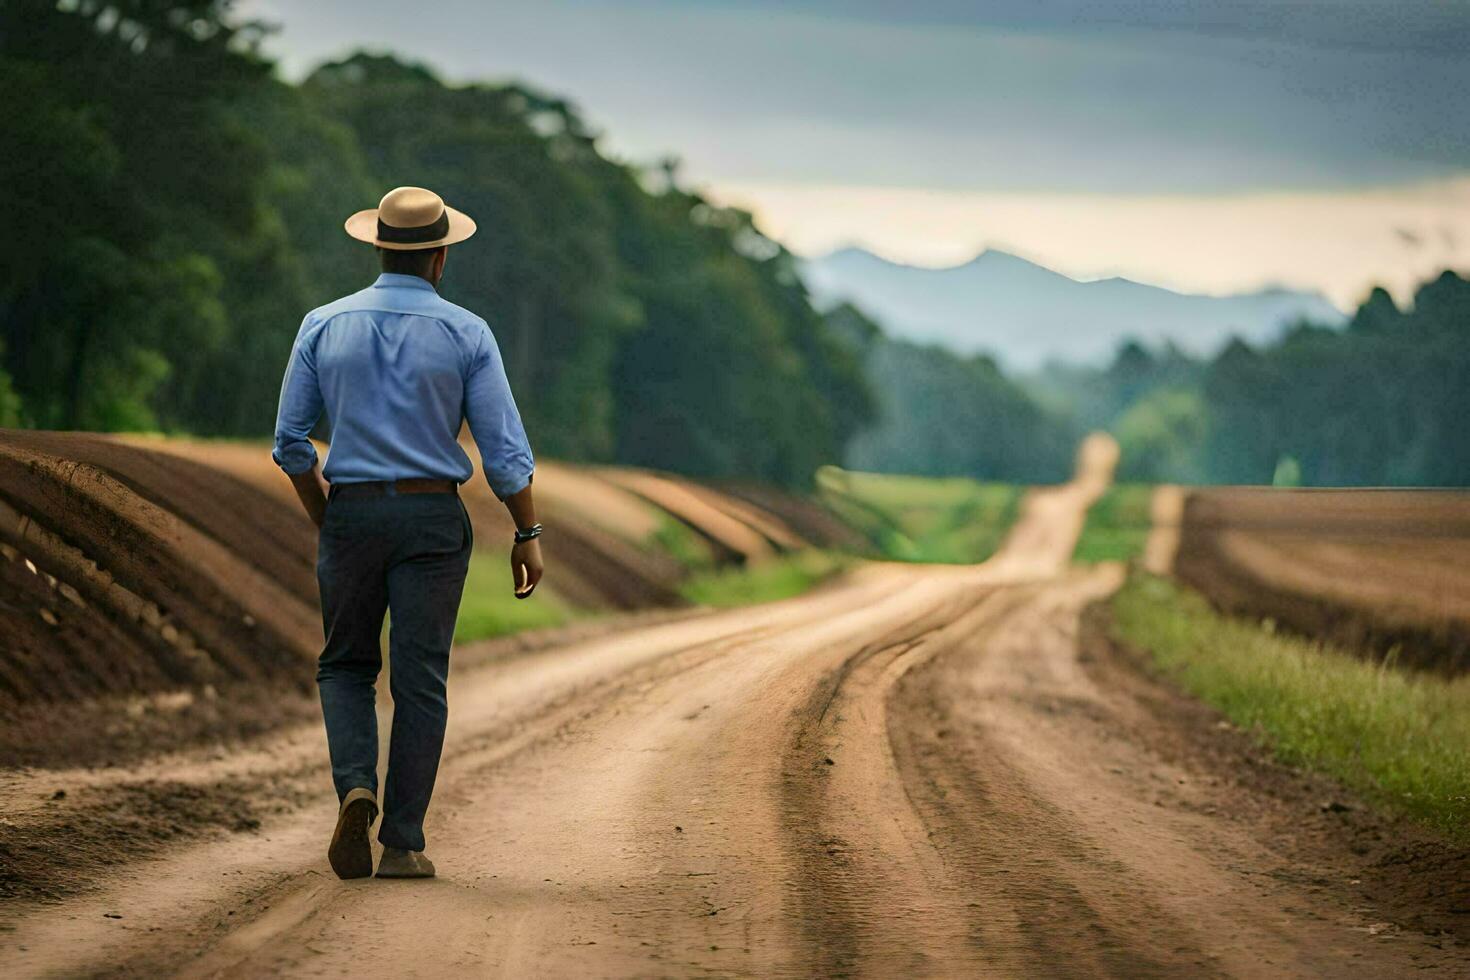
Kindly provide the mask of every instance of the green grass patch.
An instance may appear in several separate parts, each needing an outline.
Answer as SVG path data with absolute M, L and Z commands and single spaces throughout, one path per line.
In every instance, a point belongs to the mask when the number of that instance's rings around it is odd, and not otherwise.
M 509 561 L 506 555 L 475 550 L 472 554 L 454 635 L 454 643 L 464 643 L 531 629 L 560 625 L 571 620 L 575 614 L 573 609 L 543 583 L 529 599 L 516 599 L 513 594 Z
M 1451 680 L 1403 672 L 1357 658 L 1328 646 L 1271 632 L 1256 622 L 1219 615 L 1197 594 L 1160 578 L 1137 574 L 1111 600 L 1115 638 L 1150 652 L 1161 669 L 1194 695 L 1219 708 L 1238 726 L 1257 732 L 1285 762 L 1322 771 L 1378 801 L 1460 840 L 1470 840 L 1470 676 Z
M 681 593 L 693 603 L 714 607 L 732 607 L 774 601 L 798 595 L 844 570 L 852 561 L 847 557 L 819 550 L 807 550 L 784 555 L 749 568 L 727 568 L 697 574 L 681 585 Z
M 816 476 L 822 501 L 838 516 L 865 536 L 881 557 L 904 561 L 957 563 L 982 562 L 996 551 L 1017 517 L 1024 488 L 1013 484 L 987 483 L 965 478 L 934 478 L 866 473 L 824 467 Z
M 1146 484 L 1120 484 L 1109 488 L 1089 510 L 1073 556 L 1074 561 L 1086 563 L 1113 561 L 1127 561 L 1141 557 L 1151 526 L 1151 504 L 1154 486 Z
M 713 552 L 709 542 L 688 526 L 671 517 L 665 517 L 646 543 L 646 548 L 667 553 L 687 569 L 698 571 L 712 568 L 715 564 Z

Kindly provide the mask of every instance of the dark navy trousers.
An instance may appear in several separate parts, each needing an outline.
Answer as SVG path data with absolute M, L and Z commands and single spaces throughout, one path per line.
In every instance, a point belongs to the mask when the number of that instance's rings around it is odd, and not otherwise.
M 375 683 L 382 666 L 381 636 L 385 613 L 390 613 L 389 657 L 390 689 L 394 707 L 379 841 L 387 847 L 424 850 L 423 822 L 434 786 L 447 722 L 446 686 L 452 640 L 472 545 L 471 522 L 457 494 L 394 494 L 372 497 L 333 494 L 320 532 L 317 568 L 325 636 L 317 677 L 329 745 L 333 778 L 339 801 L 353 788 L 364 787 L 377 793 L 378 734 Z

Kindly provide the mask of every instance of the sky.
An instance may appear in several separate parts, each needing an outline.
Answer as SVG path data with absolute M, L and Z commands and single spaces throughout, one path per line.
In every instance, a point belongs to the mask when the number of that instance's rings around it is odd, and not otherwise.
M 448 81 L 515 79 L 569 97 L 603 135 L 603 149 L 637 163 L 677 156 L 685 180 L 719 201 L 749 208 L 762 229 L 802 255 L 857 244 L 894 260 L 924 265 L 959 264 L 988 246 L 1011 251 L 1081 279 L 1117 275 L 1184 290 L 1223 294 L 1274 285 L 1316 289 L 1347 309 L 1377 282 L 1406 298 L 1415 283 L 1444 268 L 1470 265 L 1470 0 L 908 0 L 631 0 L 443 0 L 427 6 L 379 0 L 240 0 L 237 12 L 281 26 L 265 45 L 289 79 L 361 47 L 428 62 Z

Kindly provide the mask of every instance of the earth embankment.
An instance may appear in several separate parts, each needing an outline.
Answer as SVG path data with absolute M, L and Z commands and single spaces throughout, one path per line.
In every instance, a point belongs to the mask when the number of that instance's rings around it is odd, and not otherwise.
M 1470 492 L 1422 490 L 1292 490 L 1221 488 L 1190 490 L 1184 504 L 1173 573 L 1224 610 L 1273 620 L 1281 626 L 1403 665 L 1448 674 L 1470 671 Z
M 5 430 L 0 431 L 0 607 L 6 627 L 0 664 L 0 757 L 13 765 L 111 761 L 191 743 L 253 735 L 313 714 L 312 663 L 321 642 L 315 563 L 316 534 L 265 445 L 180 439 Z M 550 462 L 537 475 L 542 517 L 551 531 L 542 539 L 557 595 L 576 609 L 598 612 L 674 609 L 687 605 L 678 588 L 690 565 L 660 544 L 666 527 L 677 524 L 694 544 L 712 542 L 700 560 L 759 560 L 781 549 L 807 546 L 774 512 L 679 478 L 620 471 L 620 480 L 654 482 L 679 505 L 675 513 L 605 477 L 602 470 Z M 511 529 L 504 509 L 478 476 L 462 489 L 482 550 L 490 555 L 507 548 Z M 751 545 L 752 554 L 733 552 L 722 543 L 736 538 Z

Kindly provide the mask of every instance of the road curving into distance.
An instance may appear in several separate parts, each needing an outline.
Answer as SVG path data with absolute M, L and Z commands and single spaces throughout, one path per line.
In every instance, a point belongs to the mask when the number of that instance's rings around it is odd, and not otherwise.
M 1085 443 L 1074 482 L 1029 494 L 1019 523 L 996 558 L 978 567 L 868 565 L 836 585 L 787 602 L 682 619 L 490 664 L 454 676 L 449 747 L 427 830 L 441 877 L 431 882 L 335 881 L 321 853 L 334 815 L 319 732 L 305 727 L 250 753 L 153 763 L 157 779 L 247 781 L 259 795 L 296 793 L 300 805 L 266 821 L 256 834 L 232 834 L 126 867 L 95 890 L 0 922 L 8 974 L 508 976 L 1392 976 L 1413 968 L 1455 970 L 1452 954 L 1406 934 L 1384 943 L 1368 913 L 1292 879 L 1249 823 L 1218 814 L 1225 793 L 1150 736 L 1140 691 L 1087 668 L 1076 643 L 1082 609 L 1120 584 L 1121 568 L 1067 566 L 1087 507 L 1107 487 L 1118 451 L 1100 436 Z

